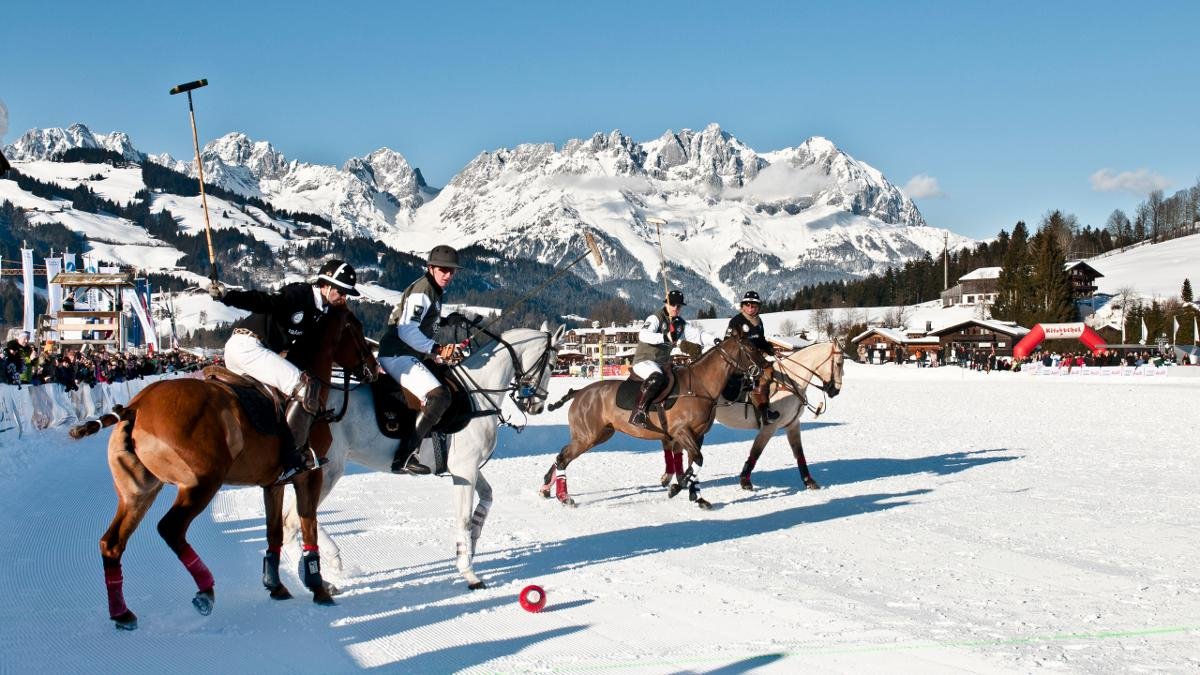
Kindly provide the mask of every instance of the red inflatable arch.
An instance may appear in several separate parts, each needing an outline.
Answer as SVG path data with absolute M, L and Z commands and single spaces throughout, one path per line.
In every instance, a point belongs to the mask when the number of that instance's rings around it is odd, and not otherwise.
M 1107 347 L 1105 341 L 1091 328 L 1082 323 L 1048 323 L 1035 325 L 1030 332 L 1013 347 L 1013 357 L 1019 359 L 1025 359 L 1044 339 L 1078 339 L 1094 353 L 1098 353 Z

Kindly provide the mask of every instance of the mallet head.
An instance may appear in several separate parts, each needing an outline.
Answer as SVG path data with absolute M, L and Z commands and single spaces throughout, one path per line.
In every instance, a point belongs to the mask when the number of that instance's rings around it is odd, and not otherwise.
M 169 94 L 174 95 L 186 92 L 206 86 L 208 84 L 207 79 L 200 79 L 198 80 L 178 85 L 170 89 Z
M 657 226 L 661 226 L 667 224 L 667 221 L 660 218 L 650 217 L 646 218 L 646 222 L 651 224 L 655 224 Z

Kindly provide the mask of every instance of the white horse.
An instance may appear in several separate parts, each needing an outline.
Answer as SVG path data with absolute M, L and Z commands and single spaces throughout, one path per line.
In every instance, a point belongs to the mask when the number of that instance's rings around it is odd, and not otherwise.
M 781 414 L 777 420 L 760 428 L 756 412 L 751 405 L 729 401 L 722 397 L 718 403 L 716 421 L 730 428 L 758 430 L 747 459 L 742 469 L 739 482 L 743 489 L 752 490 L 751 473 L 765 446 L 781 427 L 785 430 L 806 489 L 820 489 L 820 485 L 812 477 L 807 464 L 801 440 L 800 418 L 807 407 L 817 417 L 824 411 L 824 402 L 815 406 L 808 403 L 806 391 L 813 377 L 819 381 L 821 390 L 831 398 L 841 392 L 843 377 L 844 352 L 836 342 L 820 342 L 777 357 L 774 367 L 776 378 L 782 383 L 771 396 L 771 408 Z M 664 442 L 665 471 L 661 479 L 663 487 L 670 485 L 672 477 L 683 474 L 682 454 L 670 451 Z
M 495 411 L 496 414 L 475 417 L 461 431 L 449 436 L 447 467 L 452 480 L 455 506 L 456 565 L 471 589 L 485 588 L 485 584 L 473 571 L 473 554 L 492 503 L 492 487 L 479 471 L 495 449 L 502 402 L 509 396 L 521 411 L 530 415 L 542 413 L 549 382 L 565 330 L 564 325 L 551 332 L 544 323 L 540 330 L 519 328 L 506 331 L 496 340 L 477 349 L 455 369 L 468 389 L 474 409 L 478 412 Z M 348 460 L 374 470 L 389 473 L 398 441 L 384 436 L 377 429 L 371 387 L 362 386 L 351 392 L 345 416 L 341 422 L 330 425 L 333 440 L 327 455 L 329 462 L 323 467 L 324 479 L 320 499 L 324 500 L 344 474 Z M 328 533 L 321 530 L 318 534 L 323 556 L 333 569 L 341 569 L 340 551 Z M 289 511 L 287 521 L 290 535 L 294 524 L 294 514 Z

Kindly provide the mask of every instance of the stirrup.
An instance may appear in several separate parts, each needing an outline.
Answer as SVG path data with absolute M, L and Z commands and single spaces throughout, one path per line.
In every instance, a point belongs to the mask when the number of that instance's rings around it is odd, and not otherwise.
M 303 460 L 301 464 L 302 465 L 284 468 L 274 484 L 278 485 L 285 484 L 292 481 L 297 476 L 306 472 L 319 469 L 328 463 L 328 459 L 323 457 L 317 457 L 311 448 L 307 448 L 306 451 L 301 453 Z
M 415 451 L 408 455 L 407 459 L 394 458 L 391 467 L 391 472 L 397 474 L 428 475 L 432 473 L 431 469 L 420 462 L 417 457 L 417 452 Z
M 629 419 L 629 424 L 641 427 L 642 428 L 647 428 L 648 413 L 640 408 L 636 408 L 631 415 Z

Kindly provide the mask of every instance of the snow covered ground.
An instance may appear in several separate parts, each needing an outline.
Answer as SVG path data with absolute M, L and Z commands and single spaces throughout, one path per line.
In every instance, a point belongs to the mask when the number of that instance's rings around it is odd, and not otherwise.
M 718 508 L 706 513 L 657 487 L 662 455 L 655 444 L 618 437 L 572 463 L 569 480 L 580 507 L 569 510 L 535 495 L 541 476 L 567 437 L 566 408 L 534 418 L 521 435 L 505 430 L 495 457 L 483 470 L 497 491 L 476 566 L 491 587 L 470 593 L 453 569 L 449 481 L 351 471 L 321 510 L 322 522 L 340 543 L 345 569 L 331 576 L 344 590 L 335 608 L 316 607 L 302 594 L 292 601 L 272 602 L 258 583 L 264 534 L 260 491 L 226 488 L 191 528 L 191 541 L 217 577 L 217 605 L 211 617 L 199 617 L 188 602 L 195 586 L 153 529 L 174 495 L 169 487 L 131 541 L 125 560 L 126 598 L 142 622 L 133 634 L 115 630 L 107 618 L 97 540 L 111 517 L 115 502 L 104 458 L 105 434 L 75 443 L 60 428 L 17 436 L 14 429 L 0 431 L 0 509 L 5 571 L 0 580 L 0 672 L 344 672 L 377 668 L 390 672 L 831 672 L 1180 672 L 1200 670 L 1200 576 L 1195 551 L 1200 519 L 1194 452 L 1200 377 L 1049 377 L 847 364 L 844 391 L 824 416 L 804 423 L 806 450 L 821 491 L 803 491 L 784 437 L 771 441 L 755 475 L 758 491 L 742 492 L 735 481 L 751 434 L 718 427 L 708 434 L 705 494 Z M 530 582 L 545 586 L 550 604 L 540 615 L 521 611 L 516 594 Z M 299 590 L 293 552 L 284 582 Z M 579 381 L 555 379 L 553 397 Z

